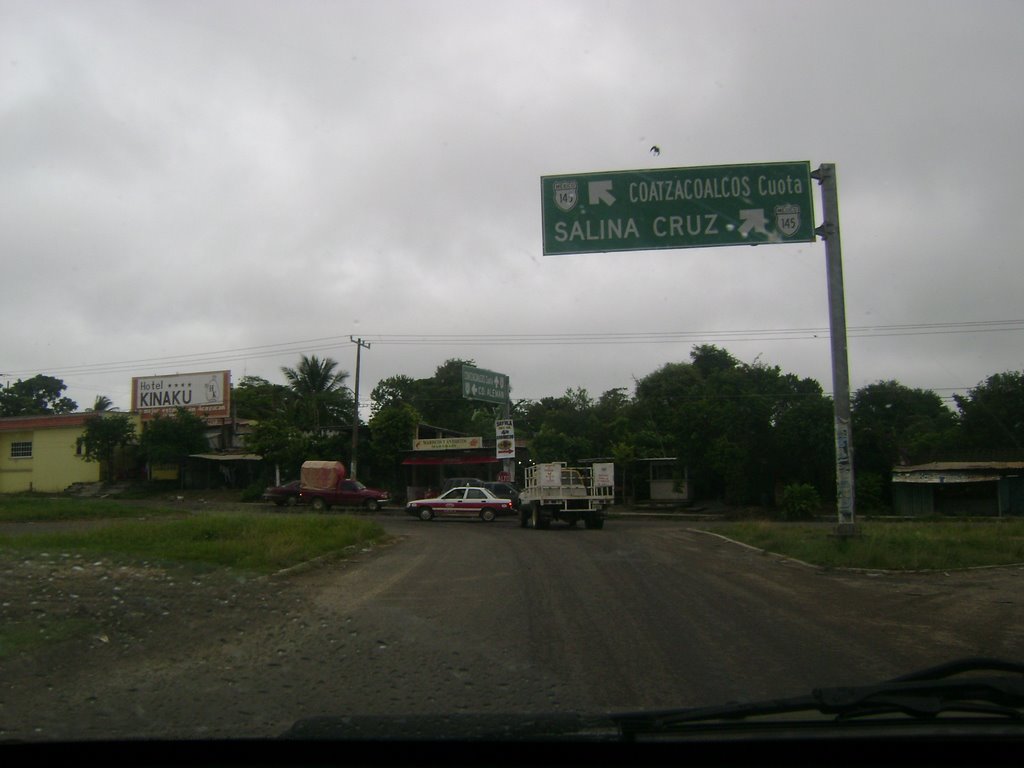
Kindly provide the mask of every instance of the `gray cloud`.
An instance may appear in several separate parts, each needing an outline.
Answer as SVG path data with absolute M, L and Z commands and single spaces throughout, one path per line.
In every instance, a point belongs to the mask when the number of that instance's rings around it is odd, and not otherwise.
M 789 160 L 838 164 L 848 321 L 851 328 L 945 323 L 941 334 L 854 336 L 849 343 L 853 387 L 886 377 L 947 392 L 972 386 L 992 372 L 1020 368 L 1020 331 L 949 325 L 1015 317 L 1019 290 L 1018 181 L 1024 174 L 1024 110 L 1015 80 L 1024 69 L 1024 12 L 1017 3 L 903 2 L 336 2 L 23 3 L 0 0 L 0 247 L 3 253 L 2 373 L 60 375 L 82 405 L 105 393 L 127 408 L 130 375 L 219 368 L 280 380 L 279 370 L 308 349 L 354 365 L 349 333 L 370 339 L 361 391 L 365 399 L 376 380 L 398 373 L 425 377 L 450 356 L 511 374 L 515 396 L 540 397 L 581 385 L 596 395 L 688 355 L 692 337 L 667 340 L 652 335 L 684 331 L 830 386 L 823 244 L 549 257 L 541 256 L 539 176 L 557 173 Z M 395 343 L 394 334 L 433 335 L 419 343 Z M 609 333 L 653 334 L 613 345 Z M 605 334 L 601 345 L 579 334 Z

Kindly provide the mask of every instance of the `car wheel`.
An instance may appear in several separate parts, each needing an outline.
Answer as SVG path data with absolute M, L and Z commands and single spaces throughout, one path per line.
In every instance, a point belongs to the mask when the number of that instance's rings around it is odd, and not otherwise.
M 272 502 L 277 506 L 279 507 L 283 506 L 287 502 L 283 499 L 276 499 Z
M 485 522 L 492 522 L 495 518 L 495 514 L 494 510 L 487 508 L 480 511 L 480 518 Z
M 366 509 L 370 511 L 376 512 L 380 509 L 380 505 L 378 499 L 368 499 L 365 504 Z
M 292 507 L 297 506 L 298 502 L 298 496 L 290 496 L 286 501 L 287 506 Z
M 315 497 L 312 503 L 312 508 L 318 512 L 324 511 L 328 509 L 328 505 L 324 499 L 320 497 Z
M 425 521 L 430 521 L 434 516 L 433 510 L 428 507 L 424 507 L 419 510 L 419 516 L 420 520 Z

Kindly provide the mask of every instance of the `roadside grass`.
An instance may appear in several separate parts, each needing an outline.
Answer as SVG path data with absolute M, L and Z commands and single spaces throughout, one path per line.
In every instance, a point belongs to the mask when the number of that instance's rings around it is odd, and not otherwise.
M 181 510 L 141 507 L 116 500 L 74 498 L 65 496 L 41 496 L 33 494 L 17 494 L 13 495 L 0 495 L 0 522 L 53 522 L 119 518 L 164 515 L 181 515 Z
M 858 523 L 858 536 L 841 538 L 833 535 L 833 525 L 761 521 L 738 522 L 715 527 L 714 532 L 765 551 L 783 555 L 826 568 L 836 567 L 907 571 L 960 569 L 971 567 L 1024 563 L 1024 520 L 947 521 L 938 520 L 917 522 L 891 522 L 873 521 Z
M 204 515 L 181 517 L 181 510 L 146 509 L 145 515 L 174 515 L 176 519 L 113 520 L 102 527 L 76 531 L 0 534 L 0 559 L 50 552 L 75 553 L 90 557 L 105 557 L 116 563 L 176 564 L 202 571 L 227 569 L 241 573 L 265 575 L 322 557 L 342 557 L 351 550 L 387 540 L 385 530 L 371 521 L 340 515 L 301 515 L 273 516 L 256 514 Z M 48 615 L 35 612 L 31 621 L 8 621 L 0 625 L 0 660 L 98 631 L 95 621 L 75 616 Z M 112 518 L 140 514 L 140 507 L 114 502 L 36 498 L 0 499 L 0 521 L 53 521 Z
M 344 516 L 311 514 L 280 517 L 260 515 L 199 515 L 181 519 L 115 522 L 98 529 L 78 532 L 53 532 L 0 535 L 0 550 L 33 551 L 57 550 L 106 556 L 116 559 L 185 563 L 215 568 L 222 567 L 267 574 L 321 557 L 383 540 L 386 534 L 382 528 L 373 522 Z

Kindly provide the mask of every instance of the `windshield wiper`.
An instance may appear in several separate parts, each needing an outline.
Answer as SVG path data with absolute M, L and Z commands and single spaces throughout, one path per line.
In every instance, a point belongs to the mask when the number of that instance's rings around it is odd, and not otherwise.
M 814 689 L 809 695 L 747 703 L 656 712 L 627 713 L 613 716 L 624 737 L 678 731 L 691 724 L 741 721 L 759 717 L 806 713 L 835 716 L 833 722 L 876 716 L 899 715 L 917 719 L 929 719 L 948 714 L 995 717 L 1020 721 L 1024 720 L 1024 664 L 992 658 L 967 658 L 932 667 L 871 685 Z M 958 676 L 977 672 L 1002 673 L 998 675 L 980 675 Z

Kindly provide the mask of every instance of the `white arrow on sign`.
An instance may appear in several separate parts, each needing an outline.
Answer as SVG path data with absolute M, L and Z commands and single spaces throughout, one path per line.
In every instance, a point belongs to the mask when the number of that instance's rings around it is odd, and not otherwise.
M 594 205 L 602 202 L 609 206 L 615 202 L 616 198 L 611 194 L 612 186 L 612 180 L 588 181 L 588 192 L 589 204 Z
M 741 236 L 746 237 L 753 230 L 765 235 L 769 234 L 766 228 L 767 224 L 765 213 L 763 209 L 744 209 L 739 212 L 741 223 L 738 229 Z

